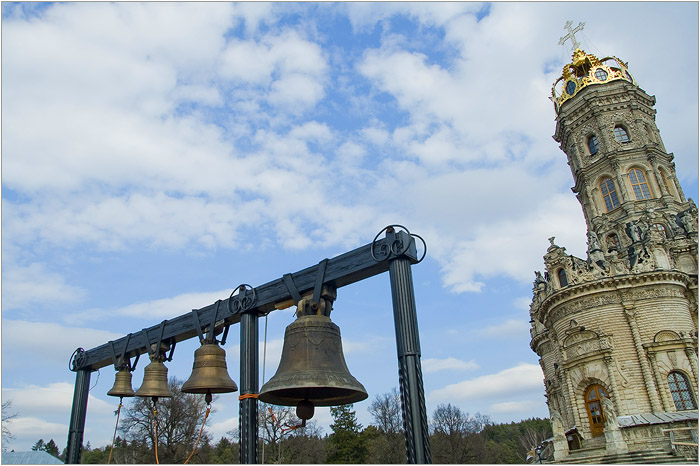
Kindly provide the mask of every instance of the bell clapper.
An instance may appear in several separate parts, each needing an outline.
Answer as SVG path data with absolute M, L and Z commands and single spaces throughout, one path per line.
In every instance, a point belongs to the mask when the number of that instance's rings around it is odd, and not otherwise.
M 307 399 L 306 399 L 299 402 L 296 409 L 296 414 L 298 418 L 302 420 L 302 426 L 305 426 L 306 420 L 311 419 L 314 414 L 314 405 Z

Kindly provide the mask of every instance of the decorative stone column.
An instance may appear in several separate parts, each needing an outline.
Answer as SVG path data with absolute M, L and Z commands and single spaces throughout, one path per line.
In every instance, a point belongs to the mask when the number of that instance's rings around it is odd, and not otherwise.
M 698 357 L 696 352 L 691 343 L 687 343 L 685 347 L 685 352 L 690 364 L 691 370 L 692 368 L 693 375 L 696 381 L 696 384 L 698 384 Z
M 612 392 L 616 412 L 620 413 L 621 411 L 620 396 L 618 391 L 616 378 L 614 372 L 613 361 L 613 357 L 609 354 L 604 357 L 604 360 L 608 374 L 610 383 L 610 388 Z
M 658 365 L 657 353 L 649 350 L 648 355 L 651 364 L 657 387 L 659 388 L 659 392 L 663 406 L 664 411 L 672 411 L 672 408 L 674 405 L 670 399 L 667 391 L 663 389 L 664 385 Z
M 648 363 L 642 344 L 636 319 L 636 312 L 634 303 L 623 303 L 625 315 L 630 326 L 638 359 L 642 372 L 643 378 L 647 393 L 653 412 L 661 412 L 662 409 L 652 375 L 649 368 Z
M 564 386 L 568 388 L 569 404 L 570 409 L 573 417 L 574 424 L 580 427 L 583 425 L 579 415 L 578 405 L 578 401 L 575 396 L 574 390 L 570 378 L 568 369 L 562 368 L 562 375 Z

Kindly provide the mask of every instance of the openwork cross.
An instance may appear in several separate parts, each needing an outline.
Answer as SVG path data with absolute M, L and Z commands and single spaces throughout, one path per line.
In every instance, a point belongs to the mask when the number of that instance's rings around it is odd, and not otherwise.
M 572 21 L 567 21 L 564 28 L 568 30 L 568 34 L 560 38 L 559 45 L 564 45 L 565 41 L 571 38 L 572 44 L 572 50 L 574 51 L 579 48 L 579 43 L 575 37 L 575 33 L 582 31 L 585 25 L 585 22 L 580 22 L 578 26 L 572 30 L 571 25 L 572 27 Z

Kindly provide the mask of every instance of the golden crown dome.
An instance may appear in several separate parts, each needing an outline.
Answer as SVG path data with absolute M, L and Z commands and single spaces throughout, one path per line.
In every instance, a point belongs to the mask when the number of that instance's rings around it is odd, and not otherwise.
M 600 60 L 594 54 L 588 54 L 577 47 L 572 56 L 572 62 L 564 66 L 562 74 L 553 85 L 551 99 L 554 103 L 557 113 L 562 104 L 576 95 L 585 87 L 602 84 L 617 80 L 625 80 L 637 86 L 637 83 L 629 72 L 626 63 L 616 57 L 606 57 Z

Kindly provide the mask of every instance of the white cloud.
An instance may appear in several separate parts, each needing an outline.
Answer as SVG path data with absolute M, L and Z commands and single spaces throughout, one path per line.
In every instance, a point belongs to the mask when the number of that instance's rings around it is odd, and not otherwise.
M 28 371 L 45 371 L 49 367 L 53 369 L 63 367 L 68 371 L 69 358 L 78 346 L 88 349 L 103 344 L 108 341 L 115 340 L 123 335 L 109 331 L 82 327 L 70 327 L 51 322 L 32 322 L 2 318 L 2 337 L 3 369 L 16 368 L 20 363 Z M 3 386 L 7 387 L 11 382 L 3 379 Z
M 530 412 L 535 409 L 540 407 L 534 401 L 530 400 L 526 400 L 524 401 L 511 401 L 493 404 L 489 408 L 489 413 L 500 414 L 513 414 L 517 413 Z
M 457 371 L 475 369 L 479 367 L 474 360 L 464 361 L 456 358 L 450 357 L 445 359 L 435 358 L 426 358 L 421 360 L 422 369 L 424 373 L 431 373 L 448 370 L 449 371 Z
M 60 303 L 72 304 L 81 302 L 85 297 L 85 291 L 78 287 L 67 284 L 65 279 L 62 275 L 47 270 L 44 264 L 34 263 L 24 266 L 6 263 L 3 264 L 2 285 L 2 304 L 5 311 L 13 309 L 30 307 L 35 304 Z
M 154 321 L 163 318 L 170 318 L 184 314 L 194 309 L 198 309 L 207 305 L 215 303 L 219 300 L 223 300 L 228 298 L 232 290 L 221 290 L 214 292 L 186 293 L 170 298 L 166 298 L 137 303 L 113 310 L 104 311 L 110 315 L 121 315 L 133 318 L 140 318 Z M 223 311 L 226 305 L 225 303 L 221 303 L 219 308 Z
M 18 443 L 26 438 L 31 442 L 31 439 L 34 439 L 34 443 L 41 438 L 48 442 L 52 437 L 55 441 L 66 438 L 68 433 L 68 427 L 67 423 L 63 423 L 49 422 L 37 417 L 30 417 L 23 416 L 13 419 L 10 428 L 12 435 L 17 438 Z M 10 444 L 14 443 L 14 440 L 10 440 Z
M 12 409 L 24 416 L 44 416 L 56 414 L 64 414 L 69 417 L 73 400 L 74 390 L 74 384 L 63 382 L 55 382 L 44 386 L 30 385 L 19 387 L 10 388 L 5 385 L 2 390 L 4 398 L 12 400 Z M 89 394 L 88 402 L 91 413 L 100 414 L 109 414 L 115 409 L 112 405 Z
M 496 338 L 509 338 L 520 335 L 527 335 L 529 328 L 529 322 L 523 318 L 521 319 L 509 319 L 493 326 L 486 327 L 477 331 L 479 334 L 485 336 Z
M 488 374 L 454 384 L 450 384 L 443 388 L 432 391 L 428 396 L 429 400 L 459 401 L 499 397 L 505 397 L 516 395 L 520 396 L 525 391 L 542 391 L 543 376 L 541 369 L 538 365 L 521 363 L 516 366 L 494 374 Z
M 228 436 L 229 432 L 239 429 L 239 418 L 237 415 L 236 417 L 232 417 L 216 422 L 209 424 L 206 428 L 209 433 L 215 441 L 222 437 Z

